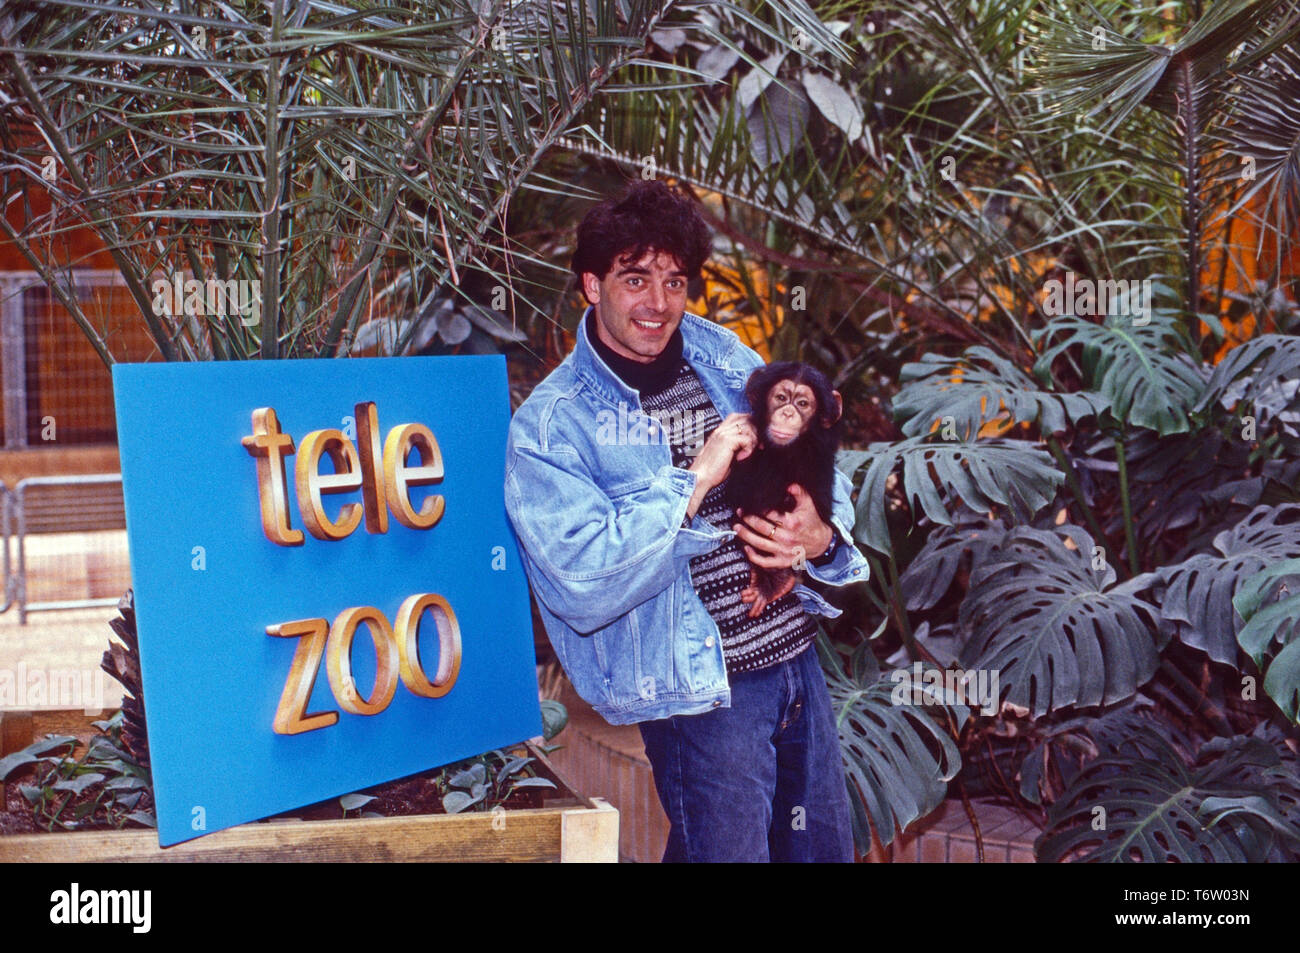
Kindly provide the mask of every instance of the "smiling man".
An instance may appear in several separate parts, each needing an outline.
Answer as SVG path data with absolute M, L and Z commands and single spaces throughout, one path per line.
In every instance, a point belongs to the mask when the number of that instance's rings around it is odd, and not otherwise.
M 723 491 L 733 461 L 750 455 L 757 440 L 743 392 L 746 379 L 763 361 L 730 331 L 685 311 L 688 281 L 698 276 L 710 250 L 709 233 L 690 198 L 658 181 L 636 181 L 618 198 L 594 206 L 579 226 L 572 267 L 589 305 L 578 325 L 576 348 L 533 392 L 511 420 L 504 496 L 548 635 L 574 687 L 611 724 L 638 723 L 671 829 L 664 861 L 852 861 L 849 805 L 829 697 L 814 648 L 815 614 L 838 615 L 819 595 L 801 585 L 751 619 L 740 594 L 749 581 L 750 562 L 770 568 L 802 565 L 815 580 L 835 586 L 866 579 L 868 565 L 849 539 L 852 511 L 847 477 L 836 474 L 833 527 L 824 523 L 800 487 L 793 513 L 748 515 L 738 524 Z M 611 414 L 650 423 L 637 431 L 610 436 L 600 422 Z

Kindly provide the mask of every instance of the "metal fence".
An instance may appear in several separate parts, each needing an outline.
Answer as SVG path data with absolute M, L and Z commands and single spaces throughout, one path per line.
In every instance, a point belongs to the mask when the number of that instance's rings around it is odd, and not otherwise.
M 112 443 L 116 440 L 110 373 L 74 321 L 37 272 L 30 271 L 0 271 L 0 395 L 4 413 L 3 444 L 6 449 Z M 127 293 L 120 274 L 110 269 L 71 269 L 69 281 L 84 313 L 111 343 L 119 360 L 149 360 L 152 344 L 141 339 L 138 310 Z
M 0 402 L 3 420 L 0 445 L 12 453 L 5 471 L 10 486 L 0 480 L 0 523 L 3 527 L 4 604 L 0 613 L 16 608 L 19 622 L 26 624 L 28 612 L 114 605 L 130 582 L 120 475 L 112 472 L 83 475 L 31 475 L 113 467 L 112 446 L 116 441 L 111 375 L 72 318 L 36 271 L 0 271 Z M 151 343 L 139 328 L 138 308 L 126 292 L 120 273 L 116 269 L 73 268 L 66 274 L 81 308 L 121 359 L 140 361 L 155 357 Z
M 0 483 L 0 498 L 3 502 L 3 562 L 6 596 L 0 612 L 16 607 L 20 624 L 26 624 L 28 613 L 36 611 L 113 606 L 131 582 L 123 512 L 120 474 L 93 474 L 89 475 L 33 477 L 20 481 L 12 492 Z

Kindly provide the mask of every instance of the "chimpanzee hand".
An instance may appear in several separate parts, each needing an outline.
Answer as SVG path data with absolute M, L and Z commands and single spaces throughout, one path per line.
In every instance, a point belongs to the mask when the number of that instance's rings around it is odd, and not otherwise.
M 791 484 L 789 490 L 796 502 L 794 509 L 787 513 L 773 510 L 761 515 L 744 513 L 738 509 L 736 514 L 743 521 L 732 526 L 744 545 L 745 555 L 753 565 L 770 569 L 802 568 L 804 563 L 826 551 L 833 537 L 834 530 L 822 521 L 811 498 L 801 485 Z

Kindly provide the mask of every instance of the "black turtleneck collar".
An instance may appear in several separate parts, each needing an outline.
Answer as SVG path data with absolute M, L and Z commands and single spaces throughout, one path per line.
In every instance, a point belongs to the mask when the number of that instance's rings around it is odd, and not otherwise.
M 598 336 L 595 312 L 593 307 L 588 313 L 586 329 L 588 340 L 606 365 L 627 385 L 638 392 L 643 392 L 659 390 L 671 383 L 680 367 L 683 351 L 682 333 L 679 325 L 674 331 L 662 353 L 649 363 L 641 363 L 622 356 L 611 350 Z

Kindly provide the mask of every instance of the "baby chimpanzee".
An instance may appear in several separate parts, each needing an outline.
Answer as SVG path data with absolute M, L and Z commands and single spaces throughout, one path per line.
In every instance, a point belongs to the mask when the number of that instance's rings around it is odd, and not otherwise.
M 789 513 L 796 501 L 787 487 L 797 483 L 809 494 L 823 523 L 831 524 L 835 457 L 840 437 L 842 406 L 841 395 L 833 390 L 827 377 L 809 365 L 795 362 L 779 362 L 754 370 L 745 387 L 760 446 L 745 459 L 734 462 L 727 481 L 728 501 L 747 515 L 776 510 Z M 750 586 L 742 592 L 742 600 L 752 605 L 748 616 L 757 617 L 769 603 L 789 593 L 797 583 L 794 569 L 751 568 Z

